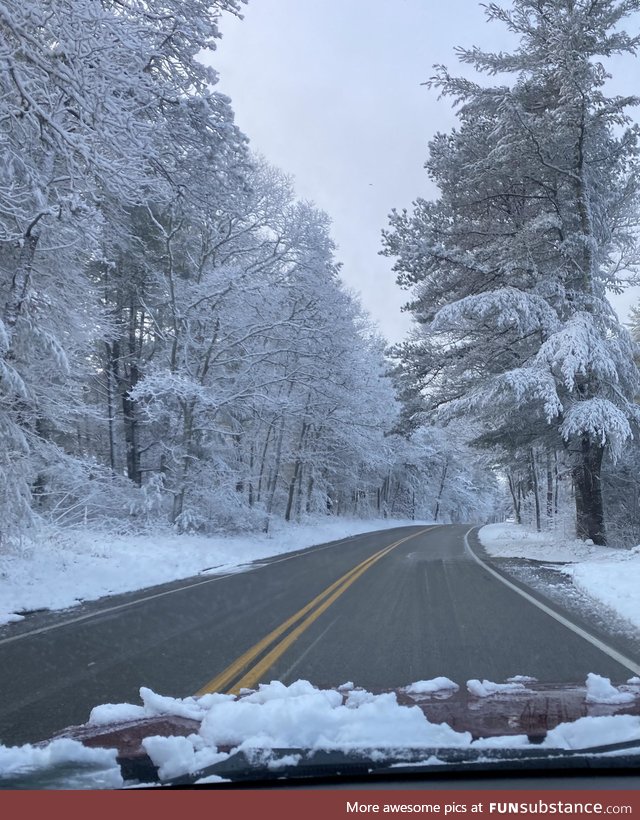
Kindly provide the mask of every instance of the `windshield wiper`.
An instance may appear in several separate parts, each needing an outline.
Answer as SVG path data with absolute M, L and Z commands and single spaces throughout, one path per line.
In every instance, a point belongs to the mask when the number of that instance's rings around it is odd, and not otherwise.
M 161 785 L 169 787 L 182 787 L 194 785 L 198 780 L 216 775 L 231 784 L 268 783 L 284 779 L 288 781 L 362 779 L 381 778 L 422 778 L 426 775 L 448 776 L 463 773 L 557 771 L 631 769 L 637 775 L 640 770 L 640 739 L 636 740 L 580 749 L 564 749 L 531 747 L 521 748 L 431 748 L 404 750 L 380 749 L 346 753 L 338 751 L 309 751 L 298 749 L 275 749 L 259 753 L 236 752 L 227 759 L 199 771 L 164 780 Z M 293 754 L 298 760 L 298 764 L 287 763 Z

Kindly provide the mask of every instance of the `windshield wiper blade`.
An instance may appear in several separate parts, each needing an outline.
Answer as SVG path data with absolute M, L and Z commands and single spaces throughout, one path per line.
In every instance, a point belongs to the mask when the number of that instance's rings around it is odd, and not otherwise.
M 588 747 L 574 750 L 566 750 L 570 753 L 579 754 L 603 754 L 620 751 L 636 749 L 640 750 L 640 738 L 637 739 L 621 742 L 606 744 L 592 747 Z
M 225 760 L 198 771 L 162 781 L 163 785 L 176 787 L 192 785 L 200 779 L 215 775 L 233 783 L 285 780 L 294 781 L 325 778 L 358 778 L 410 776 L 477 771 L 502 771 L 561 770 L 630 767 L 640 770 L 640 739 L 585 749 L 566 749 L 531 747 L 517 748 L 479 747 L 411 749 L 400 754 L 398 749 L 350 752 L 292 749 L 274 749 L 257 755 L 237 752 Z M 607 757 L 608 752 L 630 751 L 629 755 Z M 296 765 L 284 762 L 293 754 L 300 759 Z

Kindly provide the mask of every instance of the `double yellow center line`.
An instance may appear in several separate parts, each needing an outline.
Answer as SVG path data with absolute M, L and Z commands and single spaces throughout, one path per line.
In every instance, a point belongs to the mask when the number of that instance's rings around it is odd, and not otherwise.
M 386 546 L 347 572 L 302 608 L 239 657 L 222 672 L 202 687 L 196 694 L 200 695 L 213 692 L 225 692 L 236 695 L 243 688 L 255 688 L 268 670 L 312 623 L 334 603 L 359 577 L 378 561 L 398 546 L 434 528 L 428 527 Z

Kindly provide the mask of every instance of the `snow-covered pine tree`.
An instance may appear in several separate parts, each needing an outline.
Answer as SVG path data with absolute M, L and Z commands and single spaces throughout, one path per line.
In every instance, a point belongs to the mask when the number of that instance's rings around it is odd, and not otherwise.
M 631 339 L 607 301 L 607 290 L 618 288 L 618 271 L 633 269 L 639 259 L 636 235 L 639 184 L 638 129 L 630 124 L 628 112 L 638 99 L 606 95 L 607 73 L 601 60 L 619 54 L 636 55 L 640 39 L 626 34 L 619 25 L 640 9 L 640 0 L 514 0 L 508 9 L 491 2 L 486 9 L 490 20 L 502 21 L 520 41 L 514 52 L 494 54 L 475 48 L 458 52 L 462 61 L 488 75 L 516 75 L 512 84 L 488 87 L 449 74 L 442 66 L 431 84 L 458 103 L 460 127 L 431 141 L 427 170 L 442 192 L 436 202 L 417 201 L 413 213 L 393 213 L 384 251 L 395 258 L 399 284 L 414 290 L 411 308 L 419 323 L 411 339 L 394 351 L 408 409 L 407 423 L 415 425 L 436 408 L 445 416 L 468 415 L 482 422 L 485 437 L 514 453 L 524 445 L 561 450 L 570 464 L 575 490 L 577 536 L 606 543 L 601 481 L 602 458 L 608 450 L 613 459 L 630 438 L 638 413 L 633 401 L 639 386 Z

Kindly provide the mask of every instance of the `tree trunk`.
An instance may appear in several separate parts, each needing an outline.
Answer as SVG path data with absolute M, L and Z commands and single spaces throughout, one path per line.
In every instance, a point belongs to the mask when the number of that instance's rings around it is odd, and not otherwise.
M 554 489 L 553 472 L 552 468 L 551 451 L 547 450 L 546 471 L 546 510 L 547 526 L 552 527 L 553 515 Z
M 254 501 L 254 491 L 253 484 L 254 474 L 253 474 L 255 458 L 255 443 L 253 440 L 250 448 L 249 471 L 248 494 L 248 501 L 249 507 L 253 507 Z
M 302 453 L 309 426 L 306 420 L 302 422 L 301 430 L 298 442 L 293 473 L 290 480 L 285 515 L 285 521 L 290 522 L 292 515 L 295 489 L 300 477 L 302 469 Z M 310 406 L 311 397 L 308 396 L 305 410 L 305 419 Z
M 108 432 L 109 452 L 109 461 L 112 472 L 116 472 L 115 440 L 114 421 L 113 386 L 113 374 L 111 364 L 110 344 L 106 343 L 107 359 L 107 365 L 105 368 L 106 386 L 107 406 Z
M 40 216 L 28 227 L 14 272 L 7 301 L 4 307 L 3 314 L 4 325 L 13 330 L 16 324 L 29 288 L 34 259 L 40 235 L 32 232 Z
M 295 494 L 296 483 L 298 479 L 301 468 L 301 459 L 298 457 L 295 462 L 294 469 L 289 484 L 287 501 L 285 515 L 285 521 L 289 522 L 291 520 Z
M 262 449 L 257 488 L 257 501 L 260 502 L 262 497 L 262 492 L 263 484 L 267 483 L 267 479 L 265 475 L 266 467 L 266 458 L 275 421 L 272 421 L 267 429 L 267 431 Z
M 270 518 L 273 510 L 275 497 L 280 473 L 285 425 L 285 417 L 283 416 L 280 423 L 280 428 L 277 441 L 276 450 L 276 455 L 274 469 L 270 481 L 268 501 L 266 507 L 266 516 L 263 531 L 267 534 L 269 530 Z
M 183 451 L 182 462 L 180 468 L 178 482 L 174 496 L 171 523 L 175 524 L 177 520 L 182 514 L 184 510 L 184 502 L 186 497 L 187 481 L 194 458 L 193 447 L 193 435 L 194 421 L 195 399 L 188 402 L 181 402 L 181 406 L 183 417 L 182 444 Z
M 521 508 L 520 493 L 516 491 L 519 490 L 519 482 L 516 482 L 512 474 L 508 473 L 508 481 L 510 492 L 512 497 L 514 513 L 516 524 L 520 525 L 522 523 L 521 518 Z
M 530 452 L 530 460 L 531 480 L 534 496 L 536 527 L 537 532 L 541 532 L 541 518 L 540 505 L 539 488 L 534 450 L 531 447 Z
M 601 471 L 604 450 L 602 446 L 592 442 L 585 435 L 581 442 L 580 463 L 573 469 L 573 475 L 575 490 L 576 514 L 576 537 L 583 540 L 591 539 L 595 545 L 606 546 L 606 537 L 602 494 Z
M 109 366 L 111 374 L 120 394 L 125 441 L 127 474 L 128 478 L 141 487 L 141 478 L 138 427 L 138 422 L 135 403 L 130 397 L 130 391 L 136 384 L 138 380 L 138 369 L 133 363 L 122 373 L 120 369 L 121 359 L 120 340 L 114 340 L 112 344 L 107 346 L 107 351 L 110 359 Z
M 305 475 L 305 465 L 302 463 L 298 476 L 297 488 L 296 492 L 295 513 L 297 519 L 299 520 L 302 514 L 303 494 L 303 487 Z
M 136 404 L 130 397 L 129 390 L 134 386 L 137 381 L 137 369 L 131 365 L 131 372 L 130 381 L 131 387 L 122 392 L 122 402 L 124 429 L 126 446 L 127 472 L 129 479 L 134 482 L 137 486 L 141 486 L 141 475 L 139 454 L 138 426 L 136 408 Z
M 310 513 L 311 511 L 313 492 L 315 482 L 313 472 L 312 472 L 308 480 L 307 486 L 306 499 L 306 505 L 305 507 L 306 513 Z
M 437 522 L 439 514 L 442 497 L 444 490 L 447 475 L 448 467 L 448 459 L 446 458 L 444 462 L 441 474 L 441 478 L 439 488 L 434 515 L 434 522 Z

